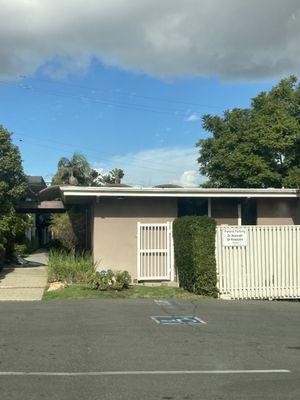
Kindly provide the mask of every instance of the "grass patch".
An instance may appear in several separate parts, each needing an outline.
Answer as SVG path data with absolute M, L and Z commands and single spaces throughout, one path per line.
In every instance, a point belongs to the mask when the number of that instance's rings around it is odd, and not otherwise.
M 94 298 L 178 298 L 197 299 L 201 299 L 203 296 L 196 295 L 180 288 L 165 286 L 166 285 L 156 286 L 142 286 L 138 285 L 134 286 L 129 289 L 121 291 L 99 291 L 90 289 L 86 284 L 74 284 L 62 289 L 50 292 L 44 291 L 43 300 L 62 300 L 71 299 Z

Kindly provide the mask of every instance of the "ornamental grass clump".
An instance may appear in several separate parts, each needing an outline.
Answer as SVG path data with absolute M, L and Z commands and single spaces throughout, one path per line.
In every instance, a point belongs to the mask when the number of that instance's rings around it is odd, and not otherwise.
M 48 271 L 48 281 L 51 282 L 58 281 L 68 283 L 86 283 L 88 280 L 90 275 L 94 273 L 95 269 L 94 263 L 91 255 L 85 252 L 82 253 L 68 252 L 64 250 L 58 250 L 52 249 L 49 254 Z
M 179 281 L 180 286 L 185 289 L 196 294 L 208 296 L 217 297 L 218 291 L 216 286 L 217 282 L 215 250 L 215 240 L 216 224 L 213 219 L 205 216 L 186 216 L 175 219 L 173 226 L 174 247 L 175 255 L 175 262 L 178 273 Z

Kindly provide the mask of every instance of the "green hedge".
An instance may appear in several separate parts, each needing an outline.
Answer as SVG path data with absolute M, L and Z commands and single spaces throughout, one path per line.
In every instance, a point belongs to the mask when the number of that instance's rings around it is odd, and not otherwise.
M 215 254 L 215 240 L 216 224 L 213 219 L 205 216 L 187 216 L 178 218 L 174 221 L 173 230 L 175 257 L 175 261 L 179 279 L 180 286 L 189 291 L 198 294 L 216 297 L 218 292 L 216 285 L 217 283 Z

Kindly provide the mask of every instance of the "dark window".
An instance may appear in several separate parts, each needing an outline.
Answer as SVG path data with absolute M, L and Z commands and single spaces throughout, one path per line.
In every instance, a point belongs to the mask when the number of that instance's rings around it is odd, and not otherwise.
M 257 207 L 256 200 L 254 199 L 246 199 L 242 204 L 242 225 L 256 225 L 257 215 Z
M 224 198 L 217 198 L 211 200 L 211 209 L 212 217 L 218 219 L 229 220 L 228 222 L 221 222 L 224 223 L 230 223 L 230 219 L 237 219 L 238 217 L 238 199 Z
M 207 199 L 197 198 L 181 198 L 183 199 L 178 199 L 178 215 L 179 217 L 183 216 L 194 215 L 200 216 L 207 215 L 208 211 L 208 201 Z

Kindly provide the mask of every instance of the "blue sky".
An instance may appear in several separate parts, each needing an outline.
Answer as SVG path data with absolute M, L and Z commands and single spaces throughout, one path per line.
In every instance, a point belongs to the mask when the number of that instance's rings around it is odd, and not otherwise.
M 86 155 L 92 167 L 105 171 L 118 167 L 125 170 L 125 183 L 148 186 L 170 182 L 188 186 L 198 185 L 203 179 L 198 172 L 196 142 L 209 134 L 201 129 L 201 116 L 208 113 L 221 115 L 225 109 L 249 106 L 251 99 L 262 90 L 267 90 L 281 78 L 300 71 L 300 3 L 294 0 L 253 0 L 241 4 L 241 0 L 228 0 L 224 9 L 222 0 L 111 0 L 44 0 L 40 2 L 33 0 L 0 0 L 1 19 L 0 32 L 0 123 L 13 133 L 13 140 L 20 147 L 26 174 L 43 175 L 47 182 L 55 172 L 57 162 L 61 156 L 70 157 L 76 150 Z
M 123 168 L 126 174 L 125 181 L 131 184 L 150 185 L 168 182 L 180 183 L 183 174 L 187 171 L 197 171 L 195 142 L 209 134 L 201 128 L 201 116 L 207 113 L 222 114 L 223 110 L 235 107 L 247 107 L 252 97 L 262 90 L 268 89 L 272 83 L 223 83 L 213 78 L 181 78 L 166 80 L 151 77 L 147 75 L 124 71 L 115 67 L 107 67 L 95 60 L 89 68 L 81 73 L 76 73 L 64 78 L 56 79 L 43 72 L 51 63 L 41 67 L 34 75 L 0 85 L 1 123 L 13 133 L 14 142 L 20 147 L 26 173 L 34 175 L 43 175 L 47 181 L 55 171 L 58 159 L 62 156 L 70 157 L 74 151 L 79 151 L 86 155 L 92 166 L 106 170 L 116 167 Z M 195 179 L 196 174 L 192 174 L 191 184 L 200 181 Z

